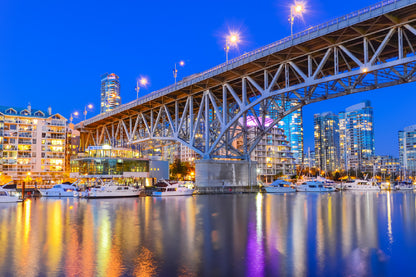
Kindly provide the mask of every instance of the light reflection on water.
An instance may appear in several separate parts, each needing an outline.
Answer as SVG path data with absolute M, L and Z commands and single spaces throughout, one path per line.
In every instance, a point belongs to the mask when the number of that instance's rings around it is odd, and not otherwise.
M 22 204 L 0 204 L 0 276 L 42 276 L 119 276 L 124 275 L 147 276 L 163 275 L 196 276 L 220 276 L 335 275 L 350 276 L 410 274 L 416 269 L 416 250 L 416 194 L 410 192 L 356 193 L 342 193 L 320 194 L 297 193 L 293 194 L 257 194 L 213 195 L 186 197 L 90 200 L 79 199 L 32 199 Z

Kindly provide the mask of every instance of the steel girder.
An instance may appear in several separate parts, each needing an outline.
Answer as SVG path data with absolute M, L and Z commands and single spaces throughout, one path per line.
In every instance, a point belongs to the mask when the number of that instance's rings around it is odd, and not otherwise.
M 82 146 L 108 144 L 115 146 L 124 146 L 156 140 L 176 141 L 185 145 L 206 159 L 213 158 L 225 158 L 248 159 L 251 153 L 262 137 L 268 133 L 282 118 L 305 105 L 354 93 L 415 81 L 416 65 L 416 30 L 411 21 L 390 26 L 373 33 L 358 36 L 313 52 L 305 51 L 305 54 L 266 68 L 259 66 L 259 70 L 231 81 L 216 86 L 143 112 L 138 112 L 108 124 L 83 131 Z M 257 134 L 254 138 L 248 135 L 249 124 L 257 126 Z

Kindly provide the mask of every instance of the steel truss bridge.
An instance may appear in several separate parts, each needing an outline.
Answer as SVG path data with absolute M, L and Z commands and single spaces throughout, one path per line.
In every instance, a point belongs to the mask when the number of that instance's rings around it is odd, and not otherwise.
M 152 141 L 172 141 L 182 143 L 196 152 L 204 159 L 230 158 L 241 159 L 249 159 L 250 154 L 264 135 L 285 116 L 302 107 L 309 104 L 354 93 L 416 81 L 416 0 L 388 0 L 311 28 L 238 57 L 199 74 L 195 74 L 185 78 L 176 84 L 154 92 L 131 102 L 120 106 L 109 112 L 96 116 L 77 125 L 77 129 L 81 130 L 81 147 L 108 144 L 114 146 L 126 146 Z M 248 136 L 247 120 L 255 122 L 257 132 L 255 136 Z

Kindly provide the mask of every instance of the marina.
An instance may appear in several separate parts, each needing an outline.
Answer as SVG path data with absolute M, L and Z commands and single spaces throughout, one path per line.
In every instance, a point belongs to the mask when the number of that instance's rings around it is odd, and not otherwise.
M 333 275 L 354 276 L 398 276 L 411 276 L 416 269 L 414 249 L 416 245 L 415 231 L 416 212 L 415 208 L 416 194 L 409 192 L 369 192 L 261 194 L 198 195 L 187 197 L 149 197 L 118 199 L 34 198 L 18 204 L 0 204 L 0 276 L 75 275 L 107 275 L 118 276 L 147 275 L 168 276 L 177 275 L 200 276 L 329 276 Z

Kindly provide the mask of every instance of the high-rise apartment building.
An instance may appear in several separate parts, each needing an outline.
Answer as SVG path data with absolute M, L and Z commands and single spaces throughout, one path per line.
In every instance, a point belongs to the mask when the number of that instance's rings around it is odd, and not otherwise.
M 301 165 L 303 161 L 303 126 L 302 113 L 302 109 L 298 109 L 288 115 L 284 118 L 278 123 L 278 127 L 284 130 L 284 134 L 288 141 L 296 164 Z M 289 101 L 284 104 L 286 105 L 285 109 L 287 110 L 297 105 L 296 101 L 290 102 Z
M 340 165 L 339 161 L 340 153 L 339 130 L 339 124 L 337 115 L 331 112 L 328 112 L 320 114 L 314 114 L 314 134 L 315 156 L 316 164 L 318 168 L 327 172 L 330 171 L 334 171 L 338 169 Z
M 119 78 L 116 74 L 112 73 L 106 73 L 101 76 L 101 98 L 100 113 L 104 113 L 109 111 L 113 109 L 121 104 L 120 89 Z
M 361 170 L 371 164 L 371 157 L 374 156 L 375 151 L 374 136 L 374 126 L 373 109 L 370 105 L 370 101 L 367 100 L 349 107 L 345 111 L 339 113 L 340 141 L 341 162 L 342 168 L 347 170 L 352 169 L 356 169 Z
M 259 178 L 262 182 L 269 183 L 274 182 L 276 175 L 288 175 L 294 173 L 294 159 L 291 152 L 290 145 L 282 129 L 274 126 L 267 134 L 263 136 L 251 154 L 251 160 L 257 162 L 257 173 Z M 257 126 L 256 121 L 252 118 L 248 118 L 248 130 L 247 139 L 250 140 L 258 136 L 259 129 Z M 266 118 L 266 125 L 271 124 L 273 120 L 269 118 Z M 237 143 L 242 145 L 242 138 Z
M 62 180 L 65 166 L 66 119 L 58 114 L 52 114 L 51 108 L 46 111 L 32 109 L 30 105 L 26 108 L 20 108 L 0 106 L 0 144 L 1 172 L 6 175 L 10 176 L 14 181 L 23 181 L 27 176 L 31 177 L 33 181 L 40 183 Z
M 399 134 L 399 149 L 400 163 L 402 168 L 405 169 L 407 174 L 414 175 L 416 174 L 416 125 L 406 127 L 403 131 L 399 131 L 398 136 Z

